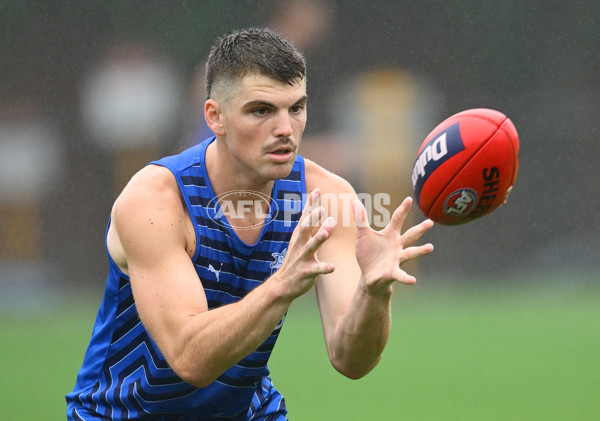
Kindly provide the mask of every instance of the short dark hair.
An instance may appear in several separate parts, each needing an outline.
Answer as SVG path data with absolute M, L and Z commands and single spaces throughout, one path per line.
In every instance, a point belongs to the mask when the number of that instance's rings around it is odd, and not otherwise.
M 289 41 L 270 29 L 249 28 L 242 30 L 235 30 L 219 38 L 210 50 L 206 65 L 206 90 L 207 98 L 211 98 L 215 83 L 222 80 L 240 80 L 248 74 L 254 73 L 271 78 L 278 81 L 292 85 L 298 79 L 306 78 L 306 65 L 304 57 Z

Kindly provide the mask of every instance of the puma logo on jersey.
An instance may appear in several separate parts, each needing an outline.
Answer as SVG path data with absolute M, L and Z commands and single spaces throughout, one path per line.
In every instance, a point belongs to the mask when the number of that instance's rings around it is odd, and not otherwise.
M 222 268 L 222 264 L 221 262 L 221 266 L 219 270 L 215 269 L 213 265 L 211 264 L 209 264 L 208 270 L 213 273 L 214 273 L 216 278 L 217 282 L 219 282 L 220 274 L 220 272 Z

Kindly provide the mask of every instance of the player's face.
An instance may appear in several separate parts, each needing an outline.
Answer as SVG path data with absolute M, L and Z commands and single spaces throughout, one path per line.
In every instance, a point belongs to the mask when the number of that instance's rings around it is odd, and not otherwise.
M 254 177 L 257 183 L 286 177 L 291 171 L 306 123 L 306 79 L 299 80 L 292 85 L 279 82 L 264 76 L 248 75 L 241 80 L 239 88 L 224 109 L 223 116 L 224 129 L 229 153 L 246 176 Z

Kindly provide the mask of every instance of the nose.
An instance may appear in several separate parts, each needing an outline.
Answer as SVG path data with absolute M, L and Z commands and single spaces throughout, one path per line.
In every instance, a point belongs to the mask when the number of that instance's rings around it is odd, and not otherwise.
M 289 137 L 293 135 L 293 131 L 291 119 L 290 114 L 286 111 L 282 111 L 276 120 L 276 124 L 274 134 L 275 137 Z

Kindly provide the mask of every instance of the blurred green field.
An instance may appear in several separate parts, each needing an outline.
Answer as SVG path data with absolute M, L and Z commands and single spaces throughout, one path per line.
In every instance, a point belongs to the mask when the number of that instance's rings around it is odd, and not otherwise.
M 284 394 L 292 421 L 375 420 L 596 420 L 600 411 L 600 290 L 596 288 L 505 290 L 482 289 L 477 291 L 464 287 L 444 289 L 412 287 L 396 289 L 394 297 L 393 325 L 389 344 L 378 367 L 364 379 L 351 381 L 336 373 L 327 360 L 318 316 L 313 297 L 304 298 L 291 308 L 270 365 L 275 384 Z M 64 420 L 65 410 L 64 395 L 71 389 L 85 349 L 99 298 L 91 300 L 68 300 L 41 313 L 0 316 L 0 333 L 2 341 L 0 400 L 0 420 Z

